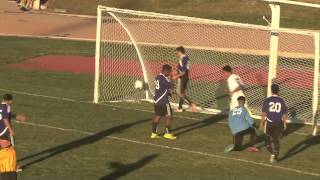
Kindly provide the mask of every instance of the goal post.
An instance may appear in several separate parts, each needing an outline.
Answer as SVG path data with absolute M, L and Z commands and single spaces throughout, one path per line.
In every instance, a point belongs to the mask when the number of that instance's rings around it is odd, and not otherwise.
M 154 77 L 160 73 L 162 64 L 169 64 L 175 67 L 178 62 L 175 52 L 175 48 L 181 45 L 185 47 L 190 58 L 190 80 L 188 93 L 199 106 L 199 111 L 209 113 L 218 113 L 227 110 L 229 106 L 229 100 L 226 83 L 223 79 L 222 69 L 223 65 L 232 65 L 235 73 L 240 75 L 246 85 L 245 92 L 250 110 L 256 115 L 260 114 L 263 100 L 267 95 L 273 79 L 275 76 L 289 105 L 290 121 L 308 124 L 314 124 L 316 118 L 315 113 L 319 109 L 317 96 L 315 88 L 318 84 L 317 75 L 318 71 L 317 53 L 319 46 L 316 42 L 318 37 L 315 32 L 276 28 L 277 48 L 271 49 L 272 35 L 275 29 L 270 27 L 189 17 L 112 8 L 99 6 L 98 11 L 96 53 L 96 62 L 94 103 L 151 100 L 154 92 Z M 134 89 L 134 84 L 137 79 L 146 83 L 145 90 Z M 170 102 L 174 105 L 178 102 L 178 96 L 174 93 Z M 271 52 L 276 59 L 277 65 L 270 63 Z M 271 71 L 274 76 L 269 76 Z

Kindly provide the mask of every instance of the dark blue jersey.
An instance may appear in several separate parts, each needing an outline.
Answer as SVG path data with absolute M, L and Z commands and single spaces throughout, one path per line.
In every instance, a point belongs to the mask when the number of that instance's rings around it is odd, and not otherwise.
M 6 104 L 0 104 L 0 136 L 2 136 L 8 129 L 5 124 L 4 121 L 4 119 L 8 119 L 9 117 L 8 111 L 7 107 L 8 108 Z
M 155 93 L 154 100 L 156 105 L 159 106 L 163 106 L 169 103 L 170 85 L 171 87 L 169 79 L 162 74 L 159 74 L 155 79 Z
M 178 65 L 178 71 L 182 73 L 186 73 L 187 74 L 189 70 L 189 62 L 190 60 L 188 56 L 187 55 L 183 55 L 185 56 L 181 57 Z
M 266 115 L 267 121 L 272 122 L 281 122 L 284 114 L 285 114 L 288 112 L 288 108 L 284 99 L 278 96 L 272 95 L 274 96 L 269 97 L 264 100 L 263 105 L 262 112 L 266 113 Z

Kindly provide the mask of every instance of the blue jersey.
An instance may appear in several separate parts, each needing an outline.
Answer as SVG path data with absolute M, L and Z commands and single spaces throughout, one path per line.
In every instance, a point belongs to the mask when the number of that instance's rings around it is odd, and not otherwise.
M 189 68 L 189 60 L 190 60 L 188 56 L 186 55 L 185 54 L 182 58 L 181 57 L 178 65 L 178 68 L 179 72 L 186 73 L 187 75 Z
M 169 103 L 169 99 L 170 89 L 171 85 L 169 79 L 166 77 L 161 73 L 155 79 L 155 93 L 154 100 L 156 105 L 159 106 L 163 106 Z
M 266 115 L 267 121 L 272 122 L 282 122 L 283 115 L 287 113 L 288 112 L 288 108 L 284 99 L 278 96 L 274 96 L 276 95 L 269 97 L 264 100 L 263 105 L 262 112 L 266 113 Z
M 7 132 L 8 130 L 8 129 L 5 124 L 4 121 L 4 119 L 8 119 L 9 117 L 8 111 L 7 107 L 8 108 L 6 104 L 1 104 L 0 107 L 0 136 L 1 136 Z
M 253 126 L 254 122 L 253 118 L 250 115 L 250 113 L 248 109 L 244 107 L 237 107 L 235 108 L 229 112 L 228 123 L 232 134 L 235 135 L 235 134 L 247 129 Z

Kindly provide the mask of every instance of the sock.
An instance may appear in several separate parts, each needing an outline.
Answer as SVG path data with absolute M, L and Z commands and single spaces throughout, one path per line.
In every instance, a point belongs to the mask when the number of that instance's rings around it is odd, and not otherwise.
M 189 97 L 185 96 L 185 99 L 190 106 L 192 103 L 191 99 Z
M 170 126 L 167 126 L 165 129 L 165 133 L 168 134 L 170 134 L 170 128 L 171 130 Z
M 182 106 L 184 102 L 184 98 L 180 98 L 179 101 L 179 105 L 178 109 L 182 109 Z
M 158 123 L 153 122 L 152 125 L 152 133 L 157 133 L 157 131 Z

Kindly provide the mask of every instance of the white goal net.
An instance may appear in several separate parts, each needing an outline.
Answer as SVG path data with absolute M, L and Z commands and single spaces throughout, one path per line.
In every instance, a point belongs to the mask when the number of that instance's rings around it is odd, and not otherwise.
M 160 73 L 162 64 L 170 64 L 174 66 L 179 62 L 175 54 L 175 47 L 184 46 L 190 58 L 191 78 L 188 89 L 188 94 L 204 112 L 220 112 L 228 109 L 229 105 L 228 89 L 222 75 L 222 66 L 231 64 L 235 73 L 240 75 L 246 85 L 245 91 L 248 101 L 248 106 L 255 115 L 260 115 L 263 100 L 267 95 L 269 70 L 275 71 L 277 75 L 277 80 L 281 88 L 281 95 L 288 101 L 291 121 L 313 124 L 318 101 L 318 77 L 315 78 L 320 56 L 316 54 L 319 42 L 317 33 L 302 31 L 295 31 L 282 29 L 278 31 L 279 41 L 278 63 L 277 67 L 269 67 L 270 41 L 271 31 L 269 27 L 178 16 L 118 9 L 114 8 L 98 7 L 97 46 L 96 63 L 95 102 L 135 101 L 140 100 L 151 100 L 154 89 L 154 77 Z M 134 89 L 134 84 L 136 80 L 144 81 L 148 87 L 146 91 Z M 177 103 L 177 98 L 173 94 L 172 103 Z

